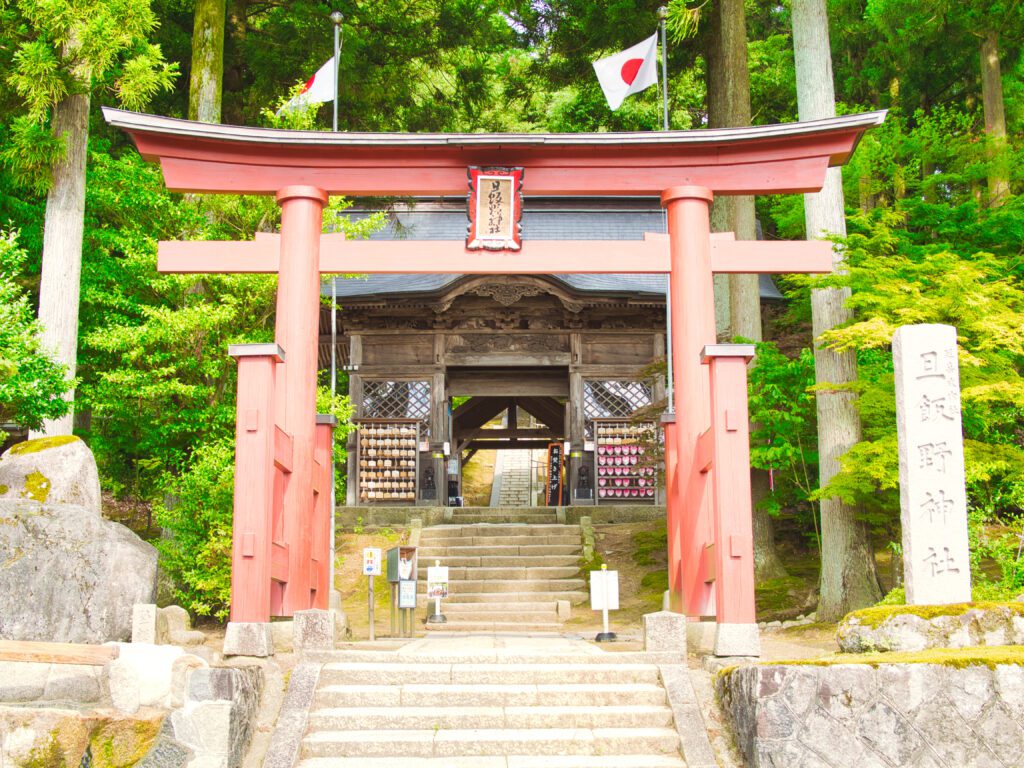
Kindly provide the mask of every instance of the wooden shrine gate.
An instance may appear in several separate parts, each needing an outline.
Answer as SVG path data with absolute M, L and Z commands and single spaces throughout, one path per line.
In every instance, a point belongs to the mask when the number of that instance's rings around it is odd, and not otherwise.
M 328 493 L 331 427 L 314 409 L 321 273 L 456 273 L 461 274 L 668 273 L 672 307 L 672 347 L 679 414 L 665 416 L 669 581 L 673 607 L 693 620 L 716 617 L 715 652 L 721 655 L 759 654 L 754 598 L 746 366 L 754 351 L 749 345 L 716 345 L 712 285 L 714 273 L 829 272 L 834 264 L 829 242 L 742 242 L 710 232 L 709 209 L 714 194 L 808 193 L 821 189 L 828 167 L 845 164 L 864 131 L 885 119 L 881 111 L 806 123 L 715 130 L 608 134 L 362 134 L 289 131 L 206 124 L 105 109 L 107 122 L 128 132 L 143 156 L 160 162 L 168 189 L 185 192 L 275 194 L 282 208 L 281 235 L 260 235 L 248 242 L 161 242 L 158 269 L 170 272 L 258 272 L 279 274 L 275 344 L 232 347 L 239 367 L 231 622 L 226 642 L 259 635 L 270 653 L 269 618 L 328 605 L 330 551 Z M 330 195 L 403 197 L 464 195 L 469 167 L 522 167 L 522 191 L 528 195 L 658 195 L 667 211 L 668 233 L 635 241 L 526 241 L 515 251 L 469 250 L 464 243 L 451 241 L 348 241 L 340 234 L 322 235 L 322 211 Z

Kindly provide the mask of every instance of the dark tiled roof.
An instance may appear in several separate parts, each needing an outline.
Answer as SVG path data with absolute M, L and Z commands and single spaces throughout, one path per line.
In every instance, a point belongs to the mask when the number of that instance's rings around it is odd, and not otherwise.
M 523 240 L 641 240 L 646 232 L 662 233 L 666 231 L 664 213 L 657 198 L 602 198 L 582 200 L 525 200 L 522 224 Z M 466 203 L 463 199 L 425 202 L 391 211 L 385 227 L 371 234 L 369 240 L 464 241 L 467 226 Z M 464 276 L 456 274 L 416 274 L 412 275 L 370 275 L 359 278 L 336 278 L 337 297 L 358 298 L 381 296 L 435 294 Z M 624 274 L 558 274 L 553 277 L 579 293 L 618 294 L 642 297 L 664 296 L 667 284 L 666 275 Z M 761 299 L 778 300 L 783 298 L 768 274 L 760 276 Z M 354 208 L 343 212 L 342 217 L 355 221 L 367 218 L 374 211 Z M 324 286 L 324 295 L 331 295 L 330 283 Z

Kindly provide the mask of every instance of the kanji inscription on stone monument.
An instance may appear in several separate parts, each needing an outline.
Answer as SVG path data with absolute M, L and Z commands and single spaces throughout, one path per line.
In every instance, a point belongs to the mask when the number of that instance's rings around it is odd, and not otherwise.
M 903 551 L 907 602 L 911 604 L 944 604 L 970 601 L 971 597 L 959 377 L 957 357 L 956 328 L 944 325 L 911 325 L 897 328 L 893 341 L 898 439 Z

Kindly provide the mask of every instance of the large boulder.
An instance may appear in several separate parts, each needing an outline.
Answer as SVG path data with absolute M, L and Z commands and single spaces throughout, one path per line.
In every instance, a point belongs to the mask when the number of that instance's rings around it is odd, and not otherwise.
M 59 436 L 30 440 L 14 445 L 0 456 L 0 499 L 26 499 L 43 503 L 80 505 L 99 517 L 101 510 L 100 486 L 96 463 L 92 453 L 82 440 L 73 436 Z
M 124 526 L 102 519 L 91 509 L 78 505 L 0 499 L 0 639 L 94 643 L 131 639 L 133 604 L 154 602 L 157 567 L 157 551 Z

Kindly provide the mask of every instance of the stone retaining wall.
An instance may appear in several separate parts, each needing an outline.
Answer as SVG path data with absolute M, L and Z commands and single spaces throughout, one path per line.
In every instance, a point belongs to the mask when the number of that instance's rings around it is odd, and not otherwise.
M 738 667 L 723 671 L 716 680 L 716 692 L 732 722 L 738 745 L 753 768 L 866 768 L 870 766 L 929 768 L 1013 767 L 1024 766 L 1024 667 L 1018 664 L 978 664 L 961 667 L 928 663 L 888 663 L 880 664 L 790 665 L 778 664 Z

